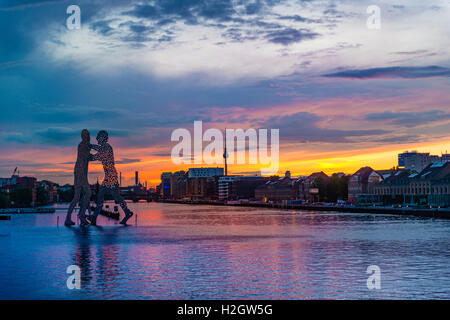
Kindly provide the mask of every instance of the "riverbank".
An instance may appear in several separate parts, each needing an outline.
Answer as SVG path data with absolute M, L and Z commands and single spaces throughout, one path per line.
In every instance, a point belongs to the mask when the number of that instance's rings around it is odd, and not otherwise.
M 12 208 L 0 209 L 0 214 L 53 214 L 56 212 L 56 208 L 52 207 L 39 207 L 35 208 Z M 102 209 L 100 212 L 100 214 L 108 218 L 114 219 L 115 220 L 119 220 L 119 214 L 118 210 L 114 210 L 114 211 Z M 92 205 L 91 209 L 92 213 L 95 209 L 96 208 Z M 68 210 L 64 207 L 64 211 Z M 107 209 L 109 209 L 109 206 L 107 206 Z
M 36 208 L 12 208 L 0 209 L 0 214 L 28 214 L 47 213 L 55 213 L 55 208 L 51 207 L 38 207 Z
M 308 205 L 296 204 L 274 203 L 248 202 L 240 202 L 236 201 L 227 203 L 218 201 L 202 200 L 191 201 L 183 200 L 159 200 L 156 202 L 165 203 L 196 205 L 230 206 L 245 207 L 250 207 L 289 210 L 316 211 L 328 211 L 352 213 L 386 214 L 416 216 L 426 218 L 435 218 L 450 219 L 450 208 L 433 208 L 429 209 L 425 208 L 403 207 L 398 208 L 394 207 L 369 207 L 345 205 Z M 0 214 L 44 214 L 55 213 L 55 208 L 51 207 L 42 207 L 38 208 L 16 208 L 0 209 Z M 109 206 L 107 210 L 102 209 L 100 214 L 115 220 L 119 220 L 119 212 L 114 210 L 108 210 Z M 94 206 L 91 210 L 95 210 Z
M 176 200 L 159 200 L 159 202 L 166 203 L 188 204 L 197 205 L 235 206 L 246 207 L 273 208 L 278 209 L 312 211 L 330 211 L 352 213 L 388 214 L 399 215 L 408 215 L 427 218 L 435 218 L 450 219 L 450 209 L 446 208 L 438 208 L 427 209 L 423 208 L 403 207 L 399 208 L 391 207 L 368 207 L 344 205 L 310 205 L 294 204 L 247 202 L 243 202 L 227 203 L 215 201 L 201 200 L 196 201 Z

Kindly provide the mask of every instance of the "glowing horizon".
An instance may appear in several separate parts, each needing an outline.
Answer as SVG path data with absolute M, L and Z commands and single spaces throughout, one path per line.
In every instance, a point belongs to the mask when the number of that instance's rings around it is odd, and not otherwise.
M 65 184 L 73 182 L 73 167 L 81 129 L 90 129 L 93 143 L 97 130 L 108 130 L 114 148 L 118 171 L 122 171 L 123 185 L 133 184 L 135 171 L 139 171 L 141 180 L 157 185 L 162 171 L 188 170 L 189 165 L 173 165 L 170 158 L 171 149 L 175 144 L 170 141 L 171 132 L 178 128 L 192 129 L 194 120 L 202 120 L 205 128 L 280 129 L 280 154 L 279 175 L 290 169 L 292 175 L 306 175 L 317 171 L 354 173 L 363 165 L 385 170 L 397 165 L 397 154 L 406 150 L 416 150 L 438 154 L 450 149 L 450 97 L 449 6 L 438 0 L 426 2 L 415 0 L 403 5 L 394 5 L 380 0 L 381 29 L 367 28 L 369 1 L 254 1 L 250 3 L 231 0 L 178 4 L 162 0 L 146 1 L 101 1 L 97 3 L 81 0 L 81 28 L 70 31 L 65 24 L 67 3 L 57 1 L 7 1 L 0 6 L 0 24 L 6 32 L 1 36 L 0 59 L 0 111 L 0 177 L 9 177 L 16 166 L 24 174 Z M 261 167 L 253 165 L 229 165 L 229 174 L 258 172 Z M 101 165 L 91 164 L 89 177 L 92 183 L 103 177 Z

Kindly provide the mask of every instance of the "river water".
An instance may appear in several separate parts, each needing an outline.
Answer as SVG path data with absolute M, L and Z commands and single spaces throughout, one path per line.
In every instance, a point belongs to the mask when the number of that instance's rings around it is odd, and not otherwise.
M 138 216 L 130 220 L 130 226 L 124 226 L 100 216 L 98 223 L 101 227 L 65 227 L 60 225 L 64 218 L 64 210 L 57 210 L 56 214 L 22 215 L 12 216 L 12 221 L 0 221 L 0 299 L 446 299 L 450 298 L 450 221 L 388 215 L 355 214 L 276 210 L 256 208 L 202 206 L 156 203 L 129 204 Z M 81 289 L 69 289 L 65 283 L 70 275 L 65 272 L 70 265 L 79 266 L 81 271 Z M 374 264 L 380 268 L 380 289 L 368 290 L 366 269 Z

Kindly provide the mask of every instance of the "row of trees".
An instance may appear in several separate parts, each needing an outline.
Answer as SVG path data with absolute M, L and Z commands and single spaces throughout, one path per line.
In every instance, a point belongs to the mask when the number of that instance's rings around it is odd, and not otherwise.
M 329 179 L 321 176 L 317 177 L 312 185 L 312 187 L 319 189 L 319 201 L 326 202 L 336 202 L 339 200 L 346 200 L 348 195 L 348 181 L 350 177 L 349 175 L 343 175 L 333 174 Z M 9 208 L 12 204 L 17 207 L 25 207 L 30 205 L 32 201 L 32 191 L 27 188 L 17 188 L 10 191 L 9 195 L 3 192 L 0 192 L 0 208 Z M 50 203 L 49 199 L 50 199 L 48 191 L 42 187 L 37 187 L 36 199 L 37 205 L 46 205 Z M 74 189 L 73 188 L 66 190 L 58 190 L 58 198 L 60 202 L 68 202 L 72 201 L 74 194 Z M 273 181 L 279 178 L 278 176 L 273 176 L 269 178 Z
M 0 192 L 0 208 L 19 207 L 27 207 L 31 205 L 33 200 L 32 191 L 28 188 L 14 188 L 8 193 Z M 50 204 L 50 197 L 49 192 L 43 187 L 38 187 L 36 191 L 36 205 L 41 206 Z M 68 190 L 58 190 L 58 197 L 60 202 L 69 202 L 73 199 L 74 193 L 74 189 L 72 188 Z
M 30 189 L 26 188 L 15 188 L 8 194 L 4 192 L 0 192 L 0 208 L 7 208 L 13 205 L 17 207 L 25 207 L 29 206 L 32 202 L 32 192 Z
M 339 200 L 348 200 L 348 181 L 351 175 L 342 175 L 334 174 L 328 179 L 324 179 L 326 178 L 319 176 L 315 180 L 312 186 L 319 189 L 319 201 L 324 202 L 336 202 Z
M 351 175 L 344 175 L 335 173 L 328 177 L 318 175 L 313 182 L 310 187 L 319 189 L 319 194 L 318 194 L 320 202 L 336 202 L 339 200 L 348 200 L 348 182 Z M 275 175 L 268 178 L 273 182 L 278 180 L 281 176 Z
M 0 191 L 0 208 L 19 207 L 28 207 L 32 204 L 33 198 L 32 190 L 28 188 L 14 188 L 8 193 Z M 40 185 L 36 190 L 36 201 L 35 205 L 40 206 L 51 204 L 49 191 Z M 67 190 L 58 189 L 57 193 L 59 202 L 71 202 L 74 196 L 74 189 L 73 187 Z M 105 200 L 111 200 L 112 196 L 109 195 L 105 197 Z M 95 200 L 95 194 L 93 194 L 90 200 Z
M 10 206 L 10 202 L 9 198 L 7 194 L 3 192 L 0 192 L 0 209 L 7 208 Z

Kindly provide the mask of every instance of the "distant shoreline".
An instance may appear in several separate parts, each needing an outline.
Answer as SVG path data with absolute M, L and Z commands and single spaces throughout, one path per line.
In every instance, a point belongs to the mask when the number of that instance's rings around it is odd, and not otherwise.
M 0 214 L 30 214 L 49 213 L 55 213 L 55 208 L 51 207 L 29 207 L 27 208 L 12 208 L 0 209 Z
M 240 203 L 230 204 L 212 201 L 191 201 L 169 200 L 159 200 L 156 202 L 166 203 L 200 205 L 235 206 L 245 207 L 268 208 L 268 209 L 272 208 L 290 210 L 321 211 L 330 211 L 350 213 L 388 214 L 404 216 L 414 216 L 428 218 L 437 218 L 450 219 L 450 209 L 446 208 L 444 209 L 440 208 L 440 209 L 435 208 L 431 209 L 419 208 L 411 208 L 413 207 L 405 208 L 369 207 L 343 206 L 327 206 L 311 205 L 289 204 L 249 203 Z
M 399 208 L 381 207 L 342 206 L 334 205 L 309 205 L 293 204 L 271 203 L 257 203 L 253 202 L 249 203 L 227 203 L 215 201 L 203 200 L 192 201 L 182 200 L 167 200 L 159 200 L 154 202 L 161 203 L 183 204 L 190 205 L 207 205 L 235 207 L 248 207 L 272 209 L 292 210 L 313 211 L 329 211 L 349 213 L 386 214 L 404 216 L 413 216 L 427 218 L 435 218 L 450 219 L 450 208 L 435 208 L 429 209 L 423 208 L 403 207 Z M 0 209 L 0 214 L 30 214 L 51 213 L 55 213 L 56 211 L 54 207 L 39 207 L 37 208 L 16 208 Z

